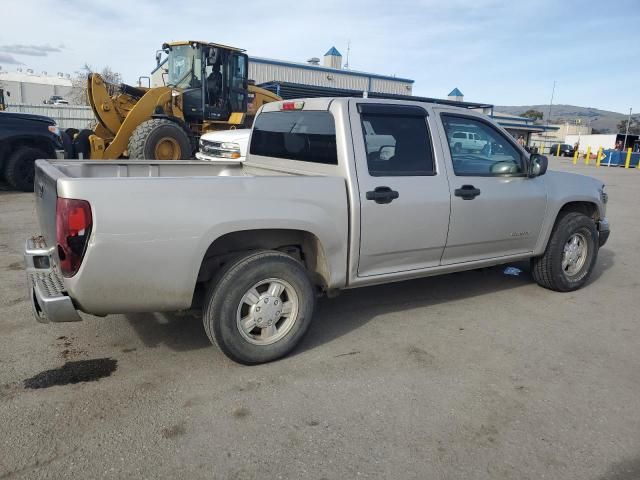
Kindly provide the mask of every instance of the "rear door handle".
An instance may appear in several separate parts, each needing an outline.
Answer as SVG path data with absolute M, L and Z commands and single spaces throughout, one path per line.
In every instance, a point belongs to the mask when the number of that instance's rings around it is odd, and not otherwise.
M 480 189 L 475 188 L 473 185 L 463 185 L 462 187 L 455 190 L 454 192 L 455 196 L 461 197 L 464 200 L 472 200 L 481 193 Z
M 390 187 L 383 186 L 377 187 L 372 191 L 366 192 L 366 200 L 372 200 L 379 204 L 386 204 L 390 203 L 395 199 L 399 198 L 399 192 L 392 190 Z

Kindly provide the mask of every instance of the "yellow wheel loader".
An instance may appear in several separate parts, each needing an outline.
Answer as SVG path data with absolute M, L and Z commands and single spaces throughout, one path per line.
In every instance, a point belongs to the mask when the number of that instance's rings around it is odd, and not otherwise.
M 250 126 L 257 109 L 265 103 L 280 100 L 279 96 L 248 83 L 248 59 L 243 50 L 218 44 L 195 41 L 164 43 L 162 49 L 167 55 L 167 70 L 163 77 L 165 86 L 152 88 L 134 87 L 123 84 L 116 86 L 107 84 L 99 74 L 89 74 L 87 95 L 97 121 L 95 129 L 78 132 L 73 140 L 75 156 L 94 159 L 115 159 L 126 156 L 132 159 L 155 159 L 166 160 L 191 158 L 196 150 L 199 136 L 205 132 Z M 160 65 L 161 52 L 156 57 Z
M 6 106 L 4 94 L 4 90 L 0 88 L 0 111 L 2 111 L 6 109 Z M 8 96 L 8 93 L 7 94 Z

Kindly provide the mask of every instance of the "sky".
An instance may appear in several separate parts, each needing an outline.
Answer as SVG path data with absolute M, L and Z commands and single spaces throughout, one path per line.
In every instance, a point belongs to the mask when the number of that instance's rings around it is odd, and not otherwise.
M 135 84 L 139 76 L 148 75 L 155 66 L 155 53 L 166 40 L 203 40 L 245 48 L 248 55 L 303 62 L 312 57 L 321 57 L 333 45 L 345 56 L 349 42 L 351 69 L 415 79 L 413 94 L 442 98 L 456 86 L 465 94 L 465 100 L 502 105 L 548 104 L 556 81 L 553 103 L 593 107 L 625 113 L 631 108 L 640 113 L 640 0 L 579 1 L 569 0 L 504 1 L 482 0 L 383 0 L 263 1 L 245 0 L 241 2 L 226 1 L 110 0 L 0 0 L 0 68 L 11 71 L 18 67 L 73 74 L 86 63 L 98 71 L 107 65 L 122 74 L 125 82 Z

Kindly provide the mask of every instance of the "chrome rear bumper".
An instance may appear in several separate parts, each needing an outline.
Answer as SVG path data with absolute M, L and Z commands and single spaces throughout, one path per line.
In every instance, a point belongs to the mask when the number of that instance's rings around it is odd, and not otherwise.
M 66 294 L 62 279 L 57 271 L 53 268 L 52 257 L 55 247 L 47 247 L 42 236 L 29 238 L 26 242 L 24 255 L 28 281 L 29 296 L 31 301 L 33 313 L 37 321 L 41 323 L 58 322 L 70 322 L 82 320 L 75 307 L 71 298 Z

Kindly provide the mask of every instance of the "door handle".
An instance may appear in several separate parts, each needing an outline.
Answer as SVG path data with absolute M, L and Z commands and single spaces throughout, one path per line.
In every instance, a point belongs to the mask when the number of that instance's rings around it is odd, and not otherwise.
M 390 187 L 383 186 L 377 187 L 372 191 L 366 192 L 366 200 L 372 200 L 379 204 L 386 204 L 390 203 L 395 199 L 399 198 L 399 192 L 392 190 Z
M 455 190 L 454 192 L 455 196 L 461 197 L 464 200 L 472 200 L 481 193 L 480 189 L 475 188 L 473 185 L 463 185 L 462 187 Z

